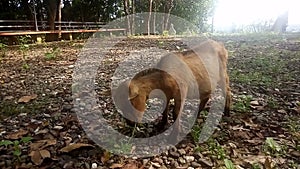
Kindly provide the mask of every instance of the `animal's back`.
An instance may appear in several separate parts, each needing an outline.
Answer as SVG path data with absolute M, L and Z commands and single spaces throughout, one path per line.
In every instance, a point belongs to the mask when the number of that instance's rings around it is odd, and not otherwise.
M 210 40 L 208 40 L 195 47 L 190 50 L 182 52 L 172 53 L 167 55 L 162 58 L 158 64 L 158 68 L 163 70 L 169 73 L 173 77 L 175 77 L 177 82 L 182 83 L 187 83 L 189 88 L 188 96 L 194 97 L 197 87 L 201 94 L 211 93 L 216 88 L 217 84 L 220 79 L 220 73 L 219 69 L 220 67 L 220 63 L 224 63 L 223 59 L 227 62 L 227 53 L 223 46 L 217 42 Z

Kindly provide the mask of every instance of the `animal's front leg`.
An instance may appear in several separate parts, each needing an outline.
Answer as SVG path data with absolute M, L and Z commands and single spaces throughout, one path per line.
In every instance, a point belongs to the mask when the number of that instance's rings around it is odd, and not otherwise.
M 182 126 L 180 125 L 181 123 L 181 116 L 183 109 L 185 101 L 187 94 L 187 87 L 182 87 L 181 90 L 181 95 L 178 94 L 177 97 L 174 97 L 175 104 L 173 117 L 175 122 L 174 123 L 174 127 L 171 133 L 168 141 L 171 143 L 174 143 L 178 141 L 179 135 L 181 133 L 182 129 L 181 130 Z
M 164 106 L 165 108 L 163 114 L 162 119 L 159 124 L 160 129 L 161 128 L 165 128 L 163 127 L 167 126 L 168 122 L 168 117 L 169 107 L 170 99 L 167 99 L 165 102 Z

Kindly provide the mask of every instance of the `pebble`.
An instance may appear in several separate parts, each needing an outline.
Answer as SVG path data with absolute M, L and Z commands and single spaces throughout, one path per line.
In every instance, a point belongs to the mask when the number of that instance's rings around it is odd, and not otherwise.
M 177 168 L 179 165 L 177 161 L 172 161 L 171 164 L 173 167 Z
M 184 164 L 186 163 L 186 160 L 181 157 L 178 158 L 179 163 Z
M 143 159 L 142 162 L 143 160 L 143 165 L 146 165 L 149 161 L 149 159 Z
M 253 106 L 259 106 L 260 105 L 258 101 L 252 101 L 249 103 Z
M 176 152 L 170 152 L 170 155 L 177 158 L 181 155 L 180 154 Z
M 91 168 L 94 169 L 96 169 L 98 167 L 97 163 L 92 163 L 92 164 Z
M 186 156 L 184 157 L 185 159 L 188 163 L 194 161 L 195 159 L 195 157 L 193 156 Z
M 162 166 L 160 164 L 155 162 L 151 162 L 152 165 L 157 168 L 160 168 Z
M 152 160 L 154 161 L 152 162 L 158 162 L 160 164 L 164 163 L 162 162 L 164 161 L 160 158 L 156 158 Z
M 179 154 L 181 155 L 185 155 L 186 153 L 187 152 L 183 149 L 178 149 Z
M 199 152 L 197 152 L 192 155 L 198 159 L 204 158 L 203 157 L 203 155 Z
M 210 167 L 214 166 L 213 165 L 211 162 L 205 159 L 199 159 L 199 162 L 204 165 Z
M 201 165 L 200 164 L 196 162 L 193 162 L 191 163 L 192 167 L 198 168 L 196 167 L 201 167 Z
M 63 127 L 61 126 L 54 126 L 54 129 L 59 130 L 63 129 Z
M 164 165 L 162 165 L 160 169 L 169 169 Z

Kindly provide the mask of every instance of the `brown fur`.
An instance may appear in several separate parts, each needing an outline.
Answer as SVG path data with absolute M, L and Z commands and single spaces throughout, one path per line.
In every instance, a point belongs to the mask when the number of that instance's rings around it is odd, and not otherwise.
M 148 69 L 137 74 L 131 81 L 127 81 L 121 84 L 117 90 L 116 95 L 116 103 L 120 108 L 131 112 L 126 112 L 131 118 L 131 120 L 136 120 L 137 122 L 141 122 L 144 112 L 146 108 L 145 103 L 149 96 L 150 92 L 155 89 L 159 89 L 163 91 L 166 97 L 166 108 L 163 113 L 162 125 L 167 124 L 169 101 L 173 98 L 175 104 L 173 115 L 174 119 L 179 118 L 175 121 L 176 129 L 173 134 L 177 135 L 180 129 L 179 121 L 185 98 L 193 98 L 196 96 L 200 96 L 200 101 L 199 112 L 203 110 L 212 93 L 218 84 L 226 88 L 226 102 L 224 111 L 226 115 L 229 115 L 230 103 L 230 93 L 229 80 L 226 69 L 228 55 L 226 50 L 223 45 L 211 40 L 207 40 L 191 50 L 183 52 L 172 53 L 162 57 L 157 65 L 157 69 Z M 124 108 L 124 99 L 127 98 L 135 109 Z M 198 90 L 200 94 L 194 92 Z

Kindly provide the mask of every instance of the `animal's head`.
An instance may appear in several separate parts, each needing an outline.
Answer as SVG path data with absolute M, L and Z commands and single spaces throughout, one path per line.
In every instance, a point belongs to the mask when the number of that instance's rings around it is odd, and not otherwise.
M 114 93 L 113 97 L 116 105 L 122 112 L 126 119 L 131 120 L 129 121 L 134 122 L 141 123 L 144 112 L 146 108 L 146 101 L 147 97 L 145 93 L 139 85 L 134 81 L 126 81 L 122 83 L 121 83 Z

